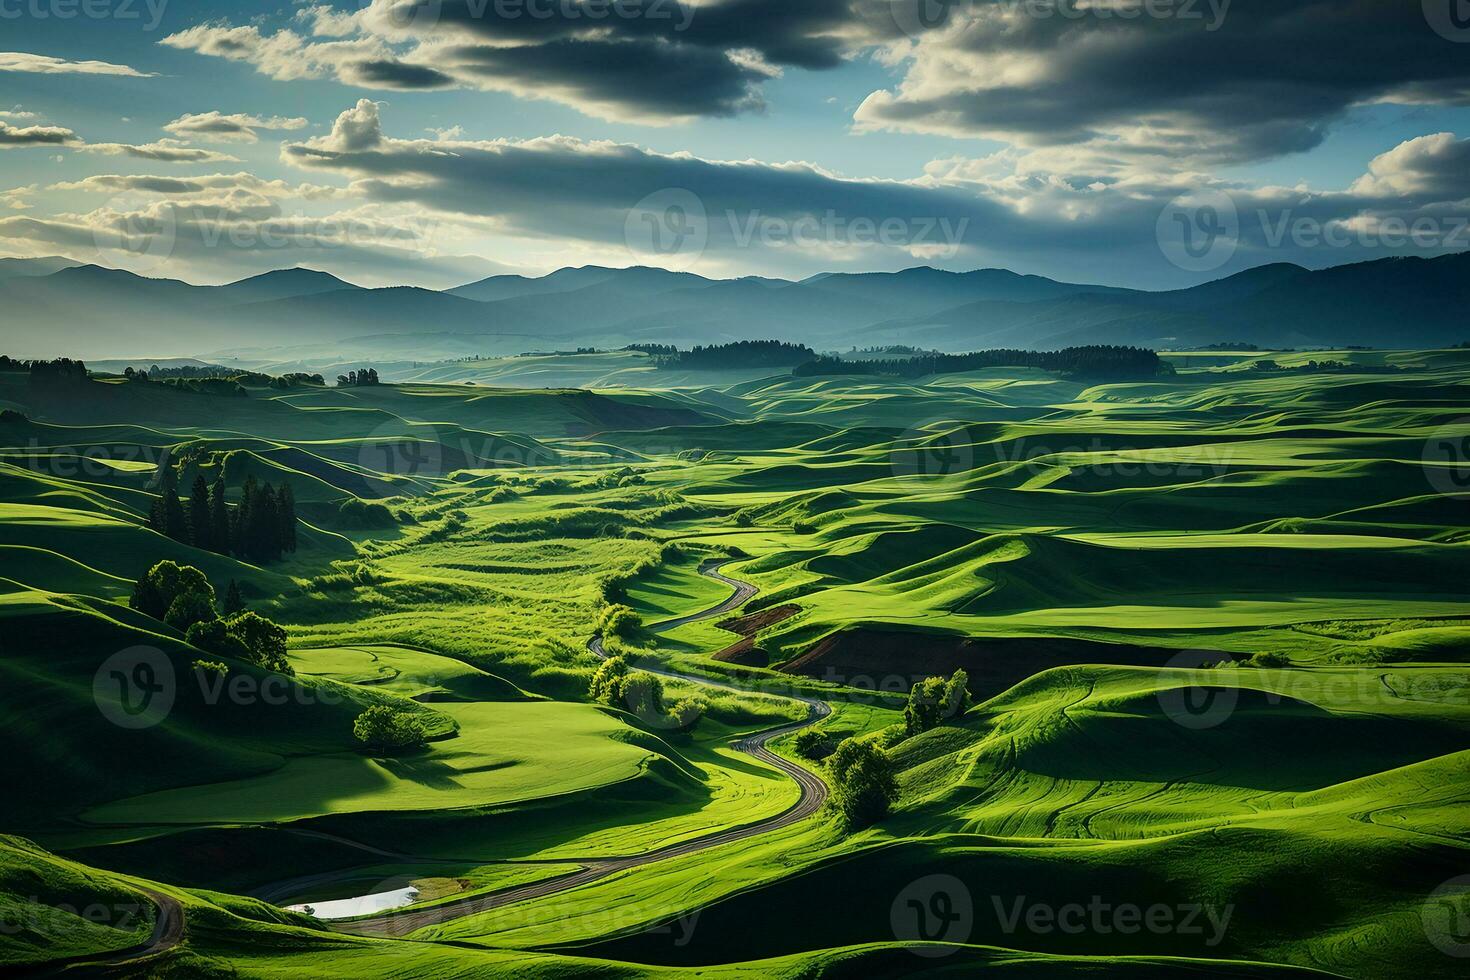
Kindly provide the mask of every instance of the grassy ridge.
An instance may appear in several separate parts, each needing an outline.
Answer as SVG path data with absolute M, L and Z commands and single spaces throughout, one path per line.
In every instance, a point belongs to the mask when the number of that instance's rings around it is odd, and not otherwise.
M 169 961 L 186 973 L 216 959 L 243 976 L 464 975 L 521 971 L 644 975 L 696 965 L 712 973 L 843 976 L 986 970 L 1055 974 L 1453 976 L 1425 923 L 1426 902 L 1466 861 L 1470 783 L 1464 496 L 1452 493 L 1465 463 L 1439 451 L 1470 435 L 1462 357 L 1450 352 L 1326 354 L 1394 373 L 1261 373 L 1241 355 L 1179 355 L 1170 381 L 1090 386 L 1032 371 L 988 371 L 918 380 L 748 378 L 672 392 L 520 391 L 422 384 L 361 389 L 257 390 L 230 400 L 143 385 L 102 384 L 60 399 L 0 379 L 0 402 L 29 416 L 0 424 L 0 614 L 9 626 L 0 669 L 0 729 L 35 752 L 8 757 L 4 780 L 34 789 L 4 808 L 5 825 L 87 865 L 16 843 L 1 862 L 0 900 L 52 909 L 65 891 L 127 891 L 131 873 L 222 891 L 187 893 L 189 936 Z M 1015 654 L 1021 671 L 964 718 L 894 747 L 904 795 L 892 819 L 850 836 L 822 817 L 769 837 L 621 873 L 590 887 L 427 928 L 406 944 L 332 936 L 254 900 L 224 896 L 312 878 L 279 900 L 344 898 L 387 880 L 452 881 L 471 890 L 514 879 L 516 860 L 568 861 L 637 853 L 781 812 L 796 798 L 791 782 L 729 749 L 731 740 L 795 716 L 772 692 L 792 688 L 832 699 L 831 732 L 875 736 L 895 726 L 891 681 L 932 648 L 985 665 L 996 641 L 1087 642 L 1091 663 Z M 124 608 L 132 578 L 163 557 L 195 565 L 289 629 L 295 673 L 285 705 L 211 703 L 185 683 L 166 725 L 124 734 L 98 713 L 92 682 L 109 654 L 144 644 L 189 679 L 197 654 L 171 629 Z M 695 571 L 706 557 L 740 555 L 727 571 L 762 587 L 751 608 L 798 607 L 753 636 L 768 668 L 708 660 L 739 637 L 710 621 L 618 643 L 750 690 L 714 695 L 693 735 L 651 729 L 628 714 L 583 703 L 593 662 L 583 645 L 608 600 L 628 603 L 649 622 L 711 606 L 727 592 Z M 302 549 L 288 561 L 261 568 L 184 546 L 145 529 L 161 460 L 210 479 L 290 481 L 303 505 Z M 1069 931 L 1006 923 L 1016 905 L 1055 908 L 1096 896 L 1115 906 L 1231 909 L 1222 930 Z M 958 879 L 971 916 L 944 957 L 916 957 L 897 917 L 935 875 Z M 425 753 L 396 761 L 358 753 L 351 719 L 377 702 L 421 714 L 435 738 Z M 823 644 L 843 655 L 867 648 L 877 694 L 782 671 Z M 132 932 L 73 929 L 71 949 L 100 951 L 128 945 Z M 641 375 L 579 362 L 478 367 L 486 371 L 605 371 L 617 383 Z M 357 500 L 387 504 L 392 526 L 356 526 L 340 507 Z M 1263 653 L 1283 655 L 1287 667 L 1198 665 Z M 57 886 L 29 899 L 19 875 Z M 1270 355 L 1290 369 L 1306 355 Z

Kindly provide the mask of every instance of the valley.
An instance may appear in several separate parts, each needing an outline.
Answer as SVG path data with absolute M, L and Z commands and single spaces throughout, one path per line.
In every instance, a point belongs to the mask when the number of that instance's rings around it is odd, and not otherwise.
M 23 370 L 0 371 L 1 725 L 21 750 L 0 760 L 11 794 L 0 830 L 0 952 L 7 970 L 117 976 L 380 976 L 762 974 L 797 977 L 989 971 L 1047 976 L 1452 976 L 1466 893 L 1453 889 L 1470 847 L 1470 711 L 1465 377 L 1470 351 L 1163 351 L 1170 374 L 1111 382 L 1011 366 L 918 377 L 664 371 L 627 352 L 474 361 L 397 382 L 348 386 L 241 383 L 239 391 L 126 379 L 95 361 L 91 378 L 36 382 Z M 187 566 L 284 631 L 288 671 L 194 646 L 199 637 L 131 606 L 134 584 L 164 560 Z M 188 515 L 197 479 L 237 513 L 247 485 L 291 488 L 296 548 L 264 561 L 204 548 L 150 526 L 155 503 L 175 489 Z M 834 747 L 861 744 L 891 765 L 895 796 L 886 814 L 857 822 Z M 914 729 L 910 689 L 961 669 L 969 706 Z M 407 751 L 364 747 L 354 723 L 376 707 L 411 720 L 423 743 Z M 413 889 L 410 904 L 356 918 L 315 917 L 332 902 Z M 1107 927 L 1064 928 L 1073 903 Z

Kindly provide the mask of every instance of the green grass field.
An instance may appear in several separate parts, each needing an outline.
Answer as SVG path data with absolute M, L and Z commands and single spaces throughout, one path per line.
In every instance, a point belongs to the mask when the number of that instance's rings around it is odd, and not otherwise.
M 97 380 L 61 396 L 0 372 L 0 438 L 0 728 L 9 740 L 0 775 L 0 964 L 113 976 L 361 977 L 756 975 L 803 977 L 938 975 L 1459 977 L 1470 903 L 1470 562 L 1470 357 L 1464 351 L 1210 352 L 1167 354 L 1179 373 L 1150 382 L 1093 385 L 1038 371 L 1001 369 L 915 380 L 660 373 L 633 354 L 516 358 L 428 368 L 407 385 L 251 390 L 241 399 Z M 776 819 L 803 798 L 795 780 L 739 743 L 807 717 L 799 696 L 831 705 L 819 729 L 887 745 L 901 792 L 890 816 L 851 832 L 828 809 L 767 833 L 683 853 L 691 841 Z M 287 630 L 291 678 L 233 659 L 217 688 L 180 631 L 127 607 L 134 580 L 164 558 L 193 566 Z M 167 467 L 185 494 L 194 476 L 290 484 L 298 502 L 298 551 L 257 565 L 173 541 L 146 526 Z M 693 729 L 587 697 L 597 658 L 586 646 L 610 603 L 629 606 L 641 620 L 606 647 L 664 671 L 667 699 L 699 698 Z M 391 937 L 351 935 L 283 907 L 379 893 L 411 883 L 422 891 Z M 109 699 L 114 657 L 143 648 L 169 680 L 169 709 L 155 723 L 128 728 Z M 917 678 L 967 670 L 975 707 L 931 731 L 903 738 L 903 699 Z M 428 745 L 401 757 L 361 750 L 353 720 L 376 705 L 417 717 Z M 742 609 L 655 631 L 726 601 L 731 587 L 702 572 L 710 561 L 760 590 Z M 520 900 L 431 919 L 411 917 L 515 888 Z M 187 929 L 128 965 L 177 904 Z M 349 517 L 358 501 L 386 506 L 392 525 L 366 528 Z M 605 876 L 539 895 L 536 886 L 612 862 Z M 1294 373 L 1310 358 L 1348 361 L 1362 372 Z M 770 743 L 780 759 L 802 761 L 789 734 Z

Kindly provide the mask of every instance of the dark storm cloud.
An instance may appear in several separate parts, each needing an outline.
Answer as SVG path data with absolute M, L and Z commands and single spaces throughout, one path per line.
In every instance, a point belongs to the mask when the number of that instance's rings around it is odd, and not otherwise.
M 421 90 L 453 87 L 457 84 L 454 78 L 432 68 L 389 59 L 377 59 L 359 62 L 350 62 L 343 65 L 340 72 L 343 80 L 371 88 L 381 88 L 403 90 Z
M 710 161 L 688 154 L 662 154 L 626 144 L 556 137 L 519 141 L 396 140 L 383 134 L 376 103 L 364 100 L 339 118 L 330 137 L 283 147 L 283 158 L 296 166 L 353 177 L 353 190 L 377 202 L 414 203 L 443 211 L 492 219 L 497 229 L 528 237 L 560 238 L 599 243 L 622 242 L 629 215 L 645 198 L 675 190 L 695 196 L 710 217 L 710 248 L 735 248 L 742 223 L 753 219 L 789 221 L 816 215 L 840 221 L 894 219 L 907 222 L 944 219 L 962 232 L 982 222 L 996 233 L 1005 228 L 1017 243 L 1032 237 L 1002 206 L 954 188 L 899 181 L 845 179 L 808 164 Z
M 312 25 L 312 35 L 219 23 L 201 24 L 164 38 L 165 45 L 247 63 L 281 81 L 328 76 L 364 88 L 405 90 L 462 86 L 510 92 L 525 97 L 553 99 L 598 117 L 660 124 L 707 116 L 726 116 L 762 107 L 761 85 L 784 68 L 825 69 L 841 65 L 858 29 L 849 0 L 728 0 L 699 4 L 652 0 L 376 0 L 355 15 L 319 5 L 302 8 L 298 21 Z
M 915 30 L 904 79 L 895 90 L 873 93 L 857 113 L 860 124 L 959 135 L 993 136 L 1035 146 L 1114 140 L 1128 149 L 1178 153 L 1181 147 L 1201 159 L 1245 160 L 1311 149 L 1348 107 L 1374 101 L 1450 104 L 1470 103 L 1470 50 L 1432 30 L 1420 3 L 1395 0 L 1100 0 L 1079 8 L 1078 0 L 993 2 L 956 0 L 932 28 Z
M 845 46 L 842 36 L 854 23 L 853 0 L 727 0 L 701 4 L 681 3 L 676 0 L 420 0 L 409 4 L 402 1 L 387 5 L 389 23 L 400 22 L 411 32 L 423 34 L 448 33 L 483 37 L 498 43 L 541 45 L 569 39 L 602 39 L 610 43 L 631 39 L 674 41 L 683 49 L 752 50 L 773 64 L 812 69 L 833 68 L 842 63 Z
M 563 100 L 584 106 L 621 107 L 638 115 L 685 117 L 733 115 L 761 104 L 758 85 L 770 76 L 758 67 L 737 63 L 717 50 L 690 48 L 650 39 L 612 43 L 559 40 L 547 44 L 514 47 L 460 46 L 442 52 L 459 77 L 479 80 L 494 87 L 516 87 L 526 96 L 559 92 Z

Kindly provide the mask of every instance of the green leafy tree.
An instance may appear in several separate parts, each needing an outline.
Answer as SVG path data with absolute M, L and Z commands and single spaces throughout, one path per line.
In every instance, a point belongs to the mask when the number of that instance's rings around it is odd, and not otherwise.
M 628 674 L 621 684 L 622 706 L 631 713 L 651 721 L 659 719 L 665 714 L 664 689 L 662 681 L 657 675 L 641 671 Z
M 945 686 L 943 710 L 943 719 L 950 720 L 961 718 L 971 705 L 971 700 L 968 689 L 968 674 L 961 668 L 957 668 Z
M 168 626 L 185 633 L 196 624 L 217 619 L 212 588 L 208 594 L 196 591 L 184 592 L 178 595 L 171 604 L 163 619 Z
M 268 670 L 290 675 L 295 674 L 287 656 L 287 635 L 285 630 L 270 620 L 254 612 L 247 611 L 225 621 L 229 634 L 239 639 L 248 651 L 250 661 Z
M 247 662 L 252 660 L 250 651 L 243 641 L 231 633 L 225 621 L 217 619 L 211 621 L 194 623 L 187 631 L 186 640 L 191 646 L 214 655 L 228 657 Z
M 688 732 L 695 728 L 708 709 L 707 703 L 699 698 L 682 699 L 671 704 L 666 702 L 663 682 L 658 676 L 647 672 L 634 670 L 626 658 L 619 656 L 604 661 L 594 674 L 589 686 L 589 696 L 593 701 L 627 711 L 651 726 Z
M 681 699 L 668 707 L 669 724 L 676 730 L 682 732 L 692 731 L 698 724 L 708 709 L 708 703 L 699 697 Z
M 627 605 L 613 604 L 604 608 L 599 618 L 596 630 L 602 635 L 623 638 L 629 638 L 636 635 L 643 625 L 642 617 Z
M 378 705 L 368 709 L 355 720 L 353 730 L 354 737 L 370 752 L 381 754 L 393 754 L 422 748 L 426 743 L 426 734 L 420 721 L 412 714 L 384 705 Z
M 942 677 L 929 677 L 914 685 L 904 712 L 905 736 L 913 736 L 932 729 L 947 721 L 955 719 L 963 715 L 970 705 L 967 673 L 962 669 L 958 669 L 948 680 Z
M 939 677 L 931 677 L 914 684 L 904 711 L 904 722 L 905 734 L 909 736 L 917 735 L 936 727 L 941 722 L 945 689 L 945 680 Z
M 830 803 L 848 829 L 855 830 L 868 826 L 887 817 L 901 795 L 891 759 L 884 750 L 871 742 L 850 738 L 840 743 L 827 762 L 833 785 Z
M 630 672 L 630 665 L 624 657 L 613 657 L 603 661 L 595 672 L 589 686 L 589 696 L 593 701 L 609 705 L 618 705 L 621 701 L 623 683 Z
M 136 582 L 130 604 L 133 608 L 156 619 L 164 620 L 177 599 L 182 595 L 197 593 L 212 607 L 217 596 L 204 573 L 195 567 L 164 560 L 155 564 Z
M 806 728 L 798 733 L 795 742 L 795 747 L 797 754 L 809 760 L 819 761 L 831 755 L 834 749 L 831 737 L 826 731 L 816 728 Z

